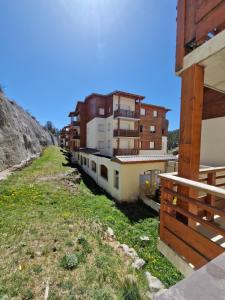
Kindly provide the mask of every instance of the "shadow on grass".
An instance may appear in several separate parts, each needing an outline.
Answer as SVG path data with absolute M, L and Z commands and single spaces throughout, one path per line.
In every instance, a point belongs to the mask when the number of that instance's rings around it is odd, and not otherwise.
M 141 201 L 140 201 L 133 203 L 120 203 L 116 201 L 115 200 L 115 199 L 104 190 L 96 184 L 96 182 L 86 173 L 83 170 L 78 164 L 73 164 L 71 161 L 71 156 L 68 152 L 64 151 L 63 154 L 65 155 L 67 163 L 63 164 L 64 166 L 68 166 L 70 167 L 78 170 L 82 177 L 82 180 L 89 190 L 95 195 L 104 195 L 112 201 L 115 202 L 115 206 L 132 222 L 136 222 L 149 218 L 157 218 L 158 214 L 155 212 Z

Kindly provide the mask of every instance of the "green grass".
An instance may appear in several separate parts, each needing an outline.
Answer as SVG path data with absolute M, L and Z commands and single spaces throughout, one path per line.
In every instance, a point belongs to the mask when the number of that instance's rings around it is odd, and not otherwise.
M 55 147 L 50 147 L 44 151 L 43 156 L 33 162 L 31 166 L 10 176 L 6 181 L 0 183 L 0 300 L 5 294 L 11 299 L 43 299 L 47 283 L 49 280 L 49 299 L 144 299 L 147 288 L 144 272 L 149 271 L 160 279 L 168 287 L 174 284 L 182 278 L 176 270 L 157 250 L 158 227 L 158 220 L 154 218 L 149 218 L 136 222 L 132 222 L 116 207 L 114 203 L 104 195 L 94 195 L 82 181 L 76 193 L 72 193 L 64 183 L 57 175 L 68 173 L 71 169 L 63 165 L 66 161 L 59 149 Z M 125 258 L 105 242 L 103 238 L 107 226 L 112 227 L 119 241 L 135 248 L 141 258 L 147 262 L 146 266 L 140 271 L 134 271 Z M 150 241 L 143 243 L 139 238 L 143 235 L 150 236 Z M 65 257 L 69 258 L 69 266 L 73 265 L 74 267 L 65 267 L 62 263 L 68 263 Z M 129 283 L 129 276 L 136 279 Z

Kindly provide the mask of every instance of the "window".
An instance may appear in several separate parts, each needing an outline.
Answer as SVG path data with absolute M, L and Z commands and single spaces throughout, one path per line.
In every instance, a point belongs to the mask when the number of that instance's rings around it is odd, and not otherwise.
M 100 132 L 104 132 L 104 124 L 98 124 L 98 131 Z
M 87 166 L 89 169 L 89 158 L 87 158 Z
M 105 178 L 104 179 L 108 181 L 108 170 L 106 166 L 104 165 L 100 165 L 100 173 L 101 177 Z
M 104 149 L 104 141 L 99 141 L 98 144 L 98 148 L 100 149 Z
M 155 147 L 155 142 L 150 142 L 150 149 L 154 149 Z
M 91 170 L 96 173 L 97 166 L 95 162 L 93 160 L 91 163 Z
M 140 132 L 143 132 L 143 125 L 140 125 Z
M 119 189 L 119 171 L 115 170 L 114 173 L 114 188 Z
M 150 131 L 151 133 L 155 133 L 156 131 L 156 129 L 154 125 L 150 126 Z
M 158 113 L 155 109 L 153 112 L 153 117 L 157 117 L 158 115 Z
M 144 116 L 145 116 L 145 109 L 143 108 L 141 108 L 141 115 Z
M 104 108 L 99 108 L 99 115 L 103 116 L 105 113 L 105 112 Z
M 86 165 L 87 164 L 86 157 L 84 157 L 84 165 Z

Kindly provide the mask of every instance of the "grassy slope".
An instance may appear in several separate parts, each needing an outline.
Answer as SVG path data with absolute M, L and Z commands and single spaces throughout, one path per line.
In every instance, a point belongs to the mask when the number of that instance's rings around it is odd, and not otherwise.
M 0 297 L 7 294 L 10 298 L 21 299 L 43 299 L 47 281 L 49 281 L 50 287 L 49 299 L 122 299 L 129 289 L 124 282 L 126 274 L 133 274 L 137 279 L 140 292 L 143 296 L 147 288 L 143 271 L 149 271 L 154 275 L 158 277 L 168 286 L 175 284 L 182 277 L 157 250 L 156 246 L 158 234 L 158 220 L 150 218 L 137 222 L 131 222 L 105 195 L 94 195 L 82 181 L 77 193 L 71 193 L 65 185 L 58 179 L 53 177 L 59 174 L 68 172 L 70 168 L 62 165 L 65 161 L 58 148 L 51 147 L 45 150 L 45 154 L 24 170 L 16 173 L 0 184 Z M 103 241 L 103 231 L 106 226 L 112 227 L 119 241 L 135 248 L 141 257 L 146 260 L 147 264 L 143 270 L 134 272 L 129 265 L 120 255 Z M 69 271 L 60 266 L 61 258 L 68 253 L 75 253 L 80 257 L 78 268 Z M 139 238 L 143 235 L 150 236 L 150 242 L 142 244 Z M 83 245 L 76 240 L 79 235 L 84 236 L 87 242 Z M 49 176 L 48 180 L 44 179 Z

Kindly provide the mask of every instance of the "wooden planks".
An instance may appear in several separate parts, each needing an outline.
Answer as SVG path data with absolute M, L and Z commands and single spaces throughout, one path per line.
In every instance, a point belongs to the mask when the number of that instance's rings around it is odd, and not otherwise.
M 177 11 L 177 29 L 176 48 L 176 72 L 177 72 L 182 69 L 183 65 L 183 59 L 185 55 L 185 18 L 186 4 L 186 0 L 178 0 Z
M 164 242 L 169 246 L 177 253 L 181 256 L 185 258 L 187 261 L 192 263 L 196 268 L 200 268 L 208 262 L 209 261 L 191 247 L 167 229 L 165 228 L 164 227 L 163 234 L 159 236 L 162 240 Z
M 195 22 L 197 23 L 201 21 L 201 19 L 202 19 L 210 13 L 220 4 L 225 0 L 197 0 L 197 8 Z
M 206 37 L 208 33 L 212 31 L 216 28 L 221 26 L 225 21 L 225 3 L 223 0 L 220 5 L 216 6 L 216 8 L 212 10 L 209 14 L 198 23 L 196 30 L 196 40 L 199 41 L 200 41 Z
M 202 119 L 205 120 L 214 118 L 223 117 L 225 116 L 225 94 L 206 87 L 204 89 L 204 97 L 203 110 L 203 114 Z
M 185 225 L 178 221 L 173 217 L 166 213 L 165 212 L 164 221 L 164 226 L 185 242 L 208 260 L 211 260 L 217 256 L 224 252 L 225 249 L 224 249 L 220 246 L 214 243 L 210 240 L 191 228 Z
M 197 6 L 196 0 L 187 0 L 186 2 L 186 6 L 185 25 L 185 45 L 191 42 L 195 39 L 196 29 L 196 24 L 195 20 L 196 16 L 196 4 Z

